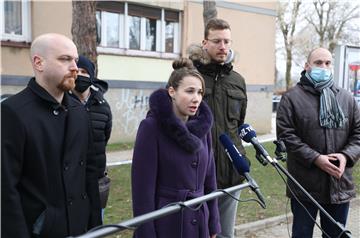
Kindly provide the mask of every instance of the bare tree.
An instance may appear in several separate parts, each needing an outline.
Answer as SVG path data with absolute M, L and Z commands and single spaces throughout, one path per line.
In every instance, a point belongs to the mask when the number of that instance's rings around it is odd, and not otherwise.
M 292 54 L 294 43 L 294 37 L 300 5 L 301 5 L 301 1 L 297 0 L 292 2 L 284 2 L 279 4 L 277 16 L 277 22 L 282 34 L 285 47 L 286 55 L 286 71 L 285 73 L 286 89 L 289 89 L 292 85 L 291 77 L 292 59 Z
M 79 55 L 83 55 L 90 59 L 94 63 L 96 67 L 96 75 L 97 73 L 97 51 L 96 46 L 97 48 L 96 35 L 96 1 L 78 1 L 74 0 L 72 3 L 72 20 L 73 18 L 71 32 L 72 32 L 73 40 L 77 47 Z
M 312 25 L 316 32 L 319 37 L 319 46 L 328 48 L 330 52 L 333 52 L 340 39 L 344 39 L 345 29 L 348 25 L 350 21 L 356 18 L 359 18 L 359 5 L 355 3 L 338 1 L 318 0 L 313 2 L 314 10 L 314 14 L 309 14 L 306 19 L 310 25 Z
M 204 0 L 203 3 L 203 13 L 204 25 L 205 27 L 207 23 L 210 19 L 215 18 L 217 17 L 217 13 L 216 4 L 215 0 Z

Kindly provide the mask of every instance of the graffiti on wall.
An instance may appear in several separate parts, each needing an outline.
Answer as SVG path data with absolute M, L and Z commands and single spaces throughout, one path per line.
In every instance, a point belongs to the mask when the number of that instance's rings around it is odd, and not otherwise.
M 118 116 L 116 120 L 120 122 L 120 126 L 123 133 L 127 135 L 133 135 L 135 134 L 142 119 L 144 119 L 149 108 L 148 107 L 149 95 L 145 95 L 144 90 L 121 89 L 120 94 L 116 103 L 116 108 Z

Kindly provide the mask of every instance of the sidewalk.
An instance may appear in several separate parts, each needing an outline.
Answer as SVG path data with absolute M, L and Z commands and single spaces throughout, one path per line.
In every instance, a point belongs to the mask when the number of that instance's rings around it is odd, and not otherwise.
M 274 238 L 272 237 L 281 238 L 285 238 L 290 237 L 289 232 L 291 235 L 292 225 L 292 214 L 290 213 L 288 214 L 270 218 L 257 221 L 250 223 L 243 224 L 236 226 L 235 231 L 235 237 L 238 238 Z M 356 198 L 350 202 L 350 206 L 346 229 L 350 231 L 353 238 L 357 238 L 360 237 L 360 198 Z M 321 238 L 321 232 L 319 228 L 315 226 L 314 231 L 313 238 Z M 319 215 L 317 221 L 320 225 Z M 289 224 L 286 223 L 288 219 Z
M 132 160 L 133 150 L 127 150 L 123 151 L 117 151 L 107 152 L 106 154 L 107 158 L 107 166 L 114 166 L 123 164 L 127 164 L 131 163 Z

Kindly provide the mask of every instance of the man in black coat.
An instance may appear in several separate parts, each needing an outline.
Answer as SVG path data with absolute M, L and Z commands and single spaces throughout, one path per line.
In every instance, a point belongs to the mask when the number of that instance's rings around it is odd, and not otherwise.
M 101 224 L 99 195 L 97 181 L 96 161 L 90 149 L 91 137 L 88 116 L 83 106 L 66 92 L 74 88 L 78 69 L 76 63 L 78 56 L 75 44 L 65 36 L 52 33 L 39 36 L 33 41 L 30 51 L 31 61 L 35 76 L 24 90 L 1 103 L 1 181 L 2 185 L 1 208 L 2 237 L 20 238 L 33 237 L 62 237 L 79 235 L 85 232 L 90 228 Z

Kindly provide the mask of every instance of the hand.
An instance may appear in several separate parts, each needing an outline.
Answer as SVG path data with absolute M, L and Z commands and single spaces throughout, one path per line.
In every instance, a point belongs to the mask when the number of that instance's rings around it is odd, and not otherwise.
M 324 171 L 330 175 L 336 177 L 338 180 L 342 176 L 344 169 L 342 171 L 340 168 L 342 162 L 340 160 L 340 166 L 338 167 L 331 163 L 330 160 L 336 160 L 337 158 L 337 157 L 326 155 L 320 155 L 315 159 L 314 164 Z M 331 154 L 334 155 L 339 155 L 337 154 Z
M 216 238 L 216 234 L 212 235 L 211 234 L 210 238 Z
M 327 155 L 331 158 L 330 159 L 334 158 L 338 160 L 339 160 L 339 167 L 338 167 L 340 170 L 340 176 L 337 178 L 340 178 L 343 174 L 344 173 L 347 161 L 347 160 L 344 154 L 340 153 L 334 153 Z

